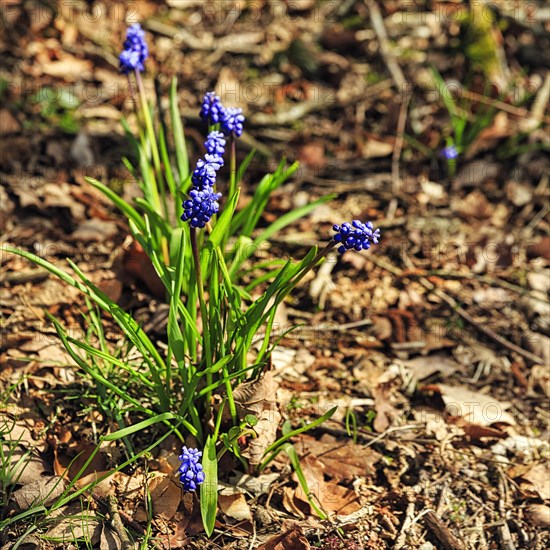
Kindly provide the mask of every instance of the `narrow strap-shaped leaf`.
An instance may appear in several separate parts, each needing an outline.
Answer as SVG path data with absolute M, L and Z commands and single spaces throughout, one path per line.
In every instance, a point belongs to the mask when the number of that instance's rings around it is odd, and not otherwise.
M 86 177 L 85 180 L 103 193 L 126 217 L 132 220 L 141 232 L 143 232 L 145 224 L 141 215 L 133 207 L 107 186 L 95 179 L 90 177 Z
M 204 447 L 202 465 L 205 476 L 205 480 L 200 486 L 200 503 L 202 520 L 206 533 L 210 538 L 214 529 L 217 510 L 218 492 L 218 465 L 215 446 L 216 440 L 209 436 Z
M 171 83 L 170 96 L 170 112 L 174 142 L 179 179 L 180 188 L 187 179 L 189 175 L 189 165 L 187 151 L 186 147 L 184 130 L 182 120 L 179 112 L 177 94 L 177 79 L 173 78 Z

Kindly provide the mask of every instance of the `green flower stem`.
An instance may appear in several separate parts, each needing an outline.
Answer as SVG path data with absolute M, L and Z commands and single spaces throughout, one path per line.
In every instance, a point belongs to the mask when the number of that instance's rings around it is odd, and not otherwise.
M 130 94 L 136 115 L 139 120 L 139 110 L 134 91 L 134 87 L 131 81 L 130 74 L 127 74 L 127 78 L 129 89 Z
M 233 133 L 231 133 L 230 138 L 230 179 L 228 199 L 232 197 L 236 189 L 236 141 L 235 137 Z
M 456 177 L 456 168 L 457 166 L 456 159 L 448 159 L 447 163 L 448 167 L 449 178 L 452 180 Z
M 207 370 L 212 366 L 212 353 L 209 330 L 209 326 L 206 302 L 205 300 L 203 283 L 199 251 L 197 241 L 197 232 L 196 228 L 190 228 L 190 236 L 192 252 L 195 266 L 196 281 L 196 285 L 199 301 L 202 320 L 203 348 L 202 356 L 205 361 Z M 207 419 L 209 414 L 211 398 L 211 391 L 206 396 L 206 401 Z M 208 372 L 206 376 L 208 386 L 212 384 L 212 373 Z
M 153 175 L 151 179 L 151 189 L 152 199 L 157 212 L 163 211 L 165 220 L 169 219 L 167 203 L 162 177 L 161 164 L 158 145 L 148 104 L 140 72 L 136 70 L 135 75 L 140 98 L 142 115 L 146 126 L 146 130 L 153 161 L 154 168 Z M 169 265 L 169 253 L 167 241 L 165 237 L 161 237 L 161 246 L 165 265 Z M 159 187 L 157 184 L 157 179 L 160 183 L 160 196 L 159 193 Z
M 161 174 L 160 169 L 160 158 L 151 116 L 147 102 L 145 91 L 141 77 L 140 72 L 136 70 L 135 72 L 135 76 L 138 87 L 141 105 L 141 109 L 146 128 L 147 133 L 149 140 L 151 152 L 155 169 L 155 175 L 157 176 Z M 153 199 L 155 203 L 155 207 L 160 211 L 161 205 L 159 191 L 156 182 L 156 178 L 153 179 L 154 184 L 152 189 Z
M 225 380 L 224 384 L 226 389 L 230 412 L 234 425 L 237 425 L 238 419 L 236 406 L 232 392 L 233 388 L 231 382 L 227 366 L 225 365 L 222 370 L 222 374 Z M 229 275 L 223 254 L 220 247 L 216 245 L 215 250 L 218 260 L 222 277 L 227 288 L 225 292 L 231 292 L 233 287 Z

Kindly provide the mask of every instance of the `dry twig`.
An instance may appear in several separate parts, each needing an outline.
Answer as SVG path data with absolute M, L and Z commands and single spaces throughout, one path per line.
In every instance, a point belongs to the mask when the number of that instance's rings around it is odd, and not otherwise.
M 453 534 L 445 524 L 438 516 L 438 515 L 431 510 L 430 510 L 425 513 L 424 520 L 427 526 L 434 535 L 441 543 L 445 550 L 464 550 L 464 546 Z

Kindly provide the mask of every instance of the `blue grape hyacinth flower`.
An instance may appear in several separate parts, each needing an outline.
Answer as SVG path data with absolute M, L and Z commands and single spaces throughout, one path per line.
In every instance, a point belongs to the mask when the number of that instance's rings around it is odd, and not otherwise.
M 207 92 L 204 97 L 201 105 L 200 116 L 203 120 L 207 122 L 209 121 L 214 124 L 221 121 L 225 113 L 225 109 L 219 97 L 213 92 Z
M 358 220 L 354 220 L 351 222 L 346 222 L 340 225 L 334 225 L 333 229 L 336 233 L 332 239 L 337 243 L 341 243 L 338 248 L 338 252 L 343 253 L 347 250 L 353 249 L 357 251 L 364 250 L 368 250 L 372 244 L 378 244 L 380 236 L 380 229 L 375 229 L 371 221 L 364 223 Z
M 189 223 L 192 228 L 204 228 L 211 218 L 215 214 L 219 211 L 219 205 L 218 201 L 221 197 L 221 193 L 215 193 L 211 187 L 206 187 L 202 189 L 192 188 L 189 194 L 190 199 L 183 201 L 183 212 L 181 219 Z
M 240 137 L 243 132 L 243 125 L 245 118 L 243 114 L 241 108 L 226 108 L 225 112 L 221 121 L 221 127 L 224 133 L 228 135 L 234 134 L 236 137 Z
M 120 70 L 123 74 L 127 74 L 135 70 L 141 72 L 145 69 L 144 63 L 148 56 L 149 52 L 145 37 L 145 33 L 138 22 L 130 26 L 127 30 L 127 35 L 123 46 L 123 50 L 119 56 L 120 66 Z
M 180 474 L 180 482 L 182 483 L 184 491 L 195 491 L 199 485 L 205 481 L 205 475 L 203 471 L 203 468 L 199 461 L 202 455 L 202 452 L 196 449 L 189 449 L 185 446 L 183 446 L 181 455 L 177 458 L 182 462 L 178 470 Z
M 456 159 L 459 155 L 457 148 L 453 145 L 449 145 L 444 148 L 441 152 L 441 154 L 444 158 L 448 160 L 452 160 Z
M 194 186 L 200 188 L 213 187 L 216 181 L 217 172 L 224 163 L 223 158 L 217 155 L 210 154 L 206 154 L 204 159 L 199 159 L 197 162 L 196 167 L 192 175 L 192 182 Z
M 208 134 L 207 139 L 204 144 L 207 151 L 207 153 L 221 157 L 225 152 L 226 139 L 223 133 L 219 131 L 214 130 Z

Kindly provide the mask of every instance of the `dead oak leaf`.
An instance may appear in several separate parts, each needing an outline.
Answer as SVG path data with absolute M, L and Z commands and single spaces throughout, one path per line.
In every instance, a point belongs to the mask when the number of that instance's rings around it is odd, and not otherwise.
M 252 514 L 244 496 L 242 493 L 236 493 L 234 494 L 220 494 L 218 497 L 218 503 L 223 513 L 228 516 L 238 521 L 243 521 L 245 520 L 252 521 Z
M 297 483 L 294 493 L 294 503 L 297 499 L 310 508 L 310 513 L 314 512 L 309 501 L 313 499 L 325 512 L 346 515 L 357 511 L 361 507 L 358 501 L 357 494 L 351 489 L 346 488 L 338 484 L 336 480 L 325 481 L 324 474 L 326 470 L 326 466 L 313 455 L 308 455 L 300 461 L 301 466 L 306 482 L 309 493 L 305 493 L 295 473 L 294 479 Z M 304 505 L 296 507 L 303 509 Z
M 276 535 L 260 546 L 259 545 L 258 550 L 309 550 L 311 547 L 308 541 L 304 535 L 301 526 L 295 525 L 280 534 Z
M 511 406 L 510 402 L 499 401 L 487 394 L 471 390 L 465 386 L 454 386 L 443 384 L 438 384 L 434 389 L 438 390 L 445 405 L 445 412 L 448 417 L 462 417 L 471 424 L 476 424 L 482 426 L 489 426 L 496 423 L 506 423 L 511 425 L 515 425 L 515 421 L 513 417 L 507 410 Z
M 63 493 L 65 489 L 65 484 L 63 479 L 58 477 L 51 476 L 39 479 L 20 488 L 13 492 L 12 497 L 20 510 L 24 511 L 38 504 L 46 506 L 56 501 Z
M 374 466 L 381 458 L 380 454 L 372 448 L 367 448 L 349 441 L 345 442 L 340 441 L 333 437 L 326 434 L 319 440 L 308 435 L 304 434 L 292 439 L 297 449 L 302 455 L 314 455 L 323 465 L 325 474 L 337 481 L 350 481 L 357 477 L 369 477 L 374 476 L 376 472 Z
M 167 521 L 171 519 L 175 514 L 180 504 L 182 497 L 182 491 L 181 487 L 172 476 L 161 474 L 154 477 L 150 480 L 148 485 L 150 493 L 154 516 L 159 517 Z
M 538 496 L 544 500 L 550 501 L 550 464 L 546 462 L 544 463 L 538 463 L 527 465 L 520 465 L 514 466 L 508 470 L 508 475 L 519 482 L 519 487 L 526 497 Z
M 253 381 L 243 383 L 234 391 L 233 395 L 240 419 L 249 414 L 254 415 L 258 421 L 253 428 L 257 436 L 249 441 L 248 447 L 242 451 L 242 455 L 249 460 L 250 464 L 255 465 L 260 463 L 267 448 L 276 440 L 277 432 L 281 417 L 276 400 L 278 385 L 271 371 L 267 371 L 264 375 Z

